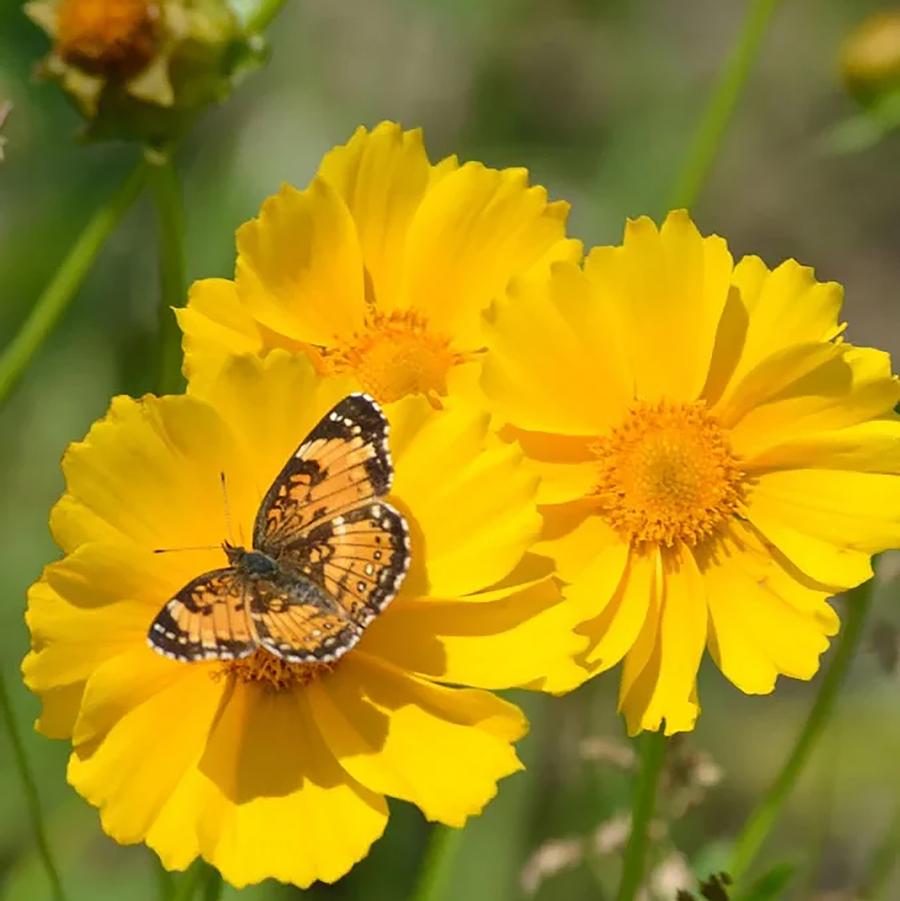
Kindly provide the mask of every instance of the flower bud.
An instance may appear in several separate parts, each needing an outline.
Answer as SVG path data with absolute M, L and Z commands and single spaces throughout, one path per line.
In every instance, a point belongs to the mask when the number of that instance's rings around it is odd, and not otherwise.
M 863 20 L 845 40 L 841 52 L 841 68 L 843 77 L 848 89 L 862 102 L 868 104 L 890 93 L 900 90 L 900 9 L 873 14 Z

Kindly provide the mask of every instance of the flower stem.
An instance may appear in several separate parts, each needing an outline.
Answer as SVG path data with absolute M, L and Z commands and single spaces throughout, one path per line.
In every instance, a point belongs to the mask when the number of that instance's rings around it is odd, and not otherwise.
M 720 74 L 701 121 L 686 159 L 675 182 L 675 186 L 669 198 L 668 209 L 689 208 L 694 204 L 707 176 L 757 55 L 762 39 L 779 0 L 751 0 L 738 40 Z
M 144 184 L 147 174 L 146 164 L 142 161 L 130 173 L 115 193 L 90 219 L 75 243 L 34 305 L 18 333 L 0 355 L 0 404 L 5 400 L 78 291 L 104 243 L 136 199 Z
M 181 186 L 169 152 L 154 160 L 150 168 L 150 188 L 157 214 L 160 289 L 157 390 L 157 394 L 176 393 L 182 388 L 180 334 L 172 307 L 183 305 L 185 292 L 184 229 L 184 213 Z
M 435 824 L 431 831 L 419 880 L 412 897 L 414 901 L 445 901 L 450 877 L 455 859 L 463 840 L 464 830 Z
M 2 672 L 0 672 L 0 708 L 13 751 L 14 760 L 22 783 L 36 844 L 50 883 L 52 898 L 56 901 L 65 901 L 65 895 L 59 875 L 52 856 L 43 821 L 39 796 L 35 782 L 29 766 L 25 750 Z
M 646 853 L 649 842 L 649 828 L 654 810 L 657 789 L 665 755 L 666 739 L 662 731 L 644 734 L 641 739 L 639 768 L 634 789 L 631 817 L 631 829 L 625 851 L 617 901 L 632 901 L 641 885 L 644 874 Z
M 847 594 L 847 612 L 843 629 L 831 664 L 820 684 L 817 696 L 803 728 L 780 773 L 747 820 L 734 845 L 729 872 L 735 883 L 746 873 L 782 812 L 784 804 L 809 758 L 816 743 L 823 734 L 830 718 L 838 693 L 863 633 L 863 626 L 874 595 L 874 578 Z

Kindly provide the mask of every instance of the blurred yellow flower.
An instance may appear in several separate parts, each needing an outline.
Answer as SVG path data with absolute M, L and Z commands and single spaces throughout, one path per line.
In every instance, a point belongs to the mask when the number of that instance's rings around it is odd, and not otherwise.
M 848 35 L 841 48 L 840 61 L 843 77 L 849 89 L 864 100 L 883 94 L 900 90 L 900 9 L 878 11 L 868 16 Z
M 403 132 L 397 124 L 384 122 L 370 132 L 360 127 L 348 143 L 328 152 L 310 186 L 303 191 L 287 186 L 264 203 L 259 216 L 238 229 L 235 280 L 209 279 L 194 284 L 187 308 L 177 312 L 184 335 L 187 374 L 214 370 L 215 361 L 228 351 L 264 354 L 276 346 L 308 353 L 322 372 L 352 374 L 355 384 L 386 403 L 414 393 L 436 398 L 478 381 L 478 361 L 485 346 L 481 314 L 492 299 L 502 294 L 510 278 L 540 271 L 555 259 L 580 259 L 580 243 L 565 238 L 566 202 L 548 203 L 545 189 L 529 186 L 526 169 L 495 170 L 473 162 L 460 166 L 452 156 L 433 166 L 428 160 L 419 131 Z
M 811 270 L 789 260 L 770 272 L 760 259 L 748 256 L 735 265 L 723 239 L 701 236 L 685 212 L 673 212 L 660 230 L 646 217 L 627 223 L 623 246 L 594 248 L 583 267 L 559 263 L 545 282 L 520 285 L 494 307 L 482 385 L 499 420 L 506 422 L 544 477 L 539 498 L 545 518 L 543 549 L 555 557 L 569 597 L 583 607 L 589 646 L 581 661 L 593 675 L 624 660 L 619 699 L 631 733 L 663 726 L 668 733 L 692 729 L 697 715 L 696 674 L 706 646 L 725 676 L 746 693 L 768 693 L 780 674 L 808 680 L 840 622 L 826 599 L 871 577 L 871 553 L 900 544 L 900 426 L 893 411 L 900 394 L 887 354 L 842 342 L 838 316 L 843 294 L 839 284 L 816 282 Z
M 583 640 L 573 633 L 579 612 L 560 598 L 556 583 L 540 560 L 525 553 L 540 531 L 535 476 L 523 469 L 520 449 L 487 441 L 487 415 L 464 409 L 434 411 L 423 398 L 408 398 L 387 409 L 396 474 L 390 500 L 407 518 L 412 540 L 412 565 L 399 594 L 351 651 L 330 667 L 284 663 L 262 651 L 241 661 L 174 662 L 147 647 L 148 627 L 169 597 L 199 573 L 226 565 L 221 549 L 153 554 L 155 548 L 218 546 L 228 535 L 219 473 L 226 473 L 230 519 L 243 545 L 265 489 L 318 418 L 352 388 L 350 379 L 321 380 L 307 358 L 276 351 L 265 357 L 232 358 L 185 396 L 115 398 L 108 415 L 64 456 L 67 490 L 51 514 L 52 534 L 67 556 L 48 566 L 29 594 L 28 622 L 34 646 L 23 665 L 26 682 L 44 701 L 38 729 L 48 736 L 72 739 L 68 781 L 101 812 L 103 828 L 120 843 L 147 841 L 168 868 L 183 869 L 199 854 L 236 887 L 271 877 L 299 885 L 336 880 L 367 852 L 387 824 L 385 794 L 412 802 L 430 819 L 459 826 L 494 796 L 497 780 L 521 768 L 512 745 L 527 728 L 519 709 L 480 688 L 531 684 L 559 690 L 579 679 L 570 658 Z

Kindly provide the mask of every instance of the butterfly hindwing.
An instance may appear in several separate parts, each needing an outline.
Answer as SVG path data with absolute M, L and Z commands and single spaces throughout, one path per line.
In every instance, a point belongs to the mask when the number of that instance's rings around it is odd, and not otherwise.
M 148 635 L 150 645 L 165 656 L 182 661 L 193 661 L 207 659 L 238 659 L 249 655 L 256 649 L 257 641 L 245 604 L 246 585 L 243 579 L 233 566 L 204 573 L 187 584 L 164 606 L 151 625 Z
M 383 610 L 395 595 L 408 568 L 410 558 L 408 532 L 405 520 L 394 508 L 381 500 L 351 510 L 313 528 L 301 538 L 282 550 L 280 561 L 282 566 L 321 585 L 353 622 L 363 628 Z
M 288 581 L 274 582 L 267 580 L 255 581 L 249 605 L 249 613 L 261 646 L 277 656 L 289 662 L 309 663 L 333 661 L 354 646 L 363 632 L 319 585 L 303 577 L 293 577 Z
M 380 408 L 367 394 L 352 394 L 341 401 L 319 421 L 278 475 L 261 504 L 254 527 L 254 546 L 268 553 L 289 543 L 297 536 L 318 524 L 332 519 L 343 512 L 387 493 L 391 486 L 392 468 L 387 442 L 389 426 Z

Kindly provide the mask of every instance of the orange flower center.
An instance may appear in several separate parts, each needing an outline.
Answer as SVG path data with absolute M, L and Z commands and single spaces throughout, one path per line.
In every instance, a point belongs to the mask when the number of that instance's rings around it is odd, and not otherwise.
M 229 676 L 233 676 L 245 683 L 258 683 L 269 690 L 278 692 L 304 686 L 334 669 L 336 663 L 312 663 L 308 664 L 287 662 L 262 648 L 248 657 L 228 662 L 224 666 L 222 672 Z
M 472 360 L 472 355 L 451 351 L 449 338 L 431 332 L 425 319 L 409 311 L 388 314 L 374 313 L 362 334 L 356 335 L 342 347 L 326 353 L 326 361 L 333 372 L 353 372 L 367 391 L 380 401 L 388 403 L 410 394 L 443 395 L 447 393 L 447 375 L 452 366 Z
M 58 10 L 56 41 L 58 52 L 66 61 L 92 74 L 128 77 L 138 72 L 146 66 L 157 52 L 160 40 L 161 6 L 159 0 L 62 0 Z
M 624 422 L 594 446 L 600 465 L 600 476 L 596 491 L 607 519 L 627 540 L 639 543 L 650 542 L 670 546 L 680 541 L 693 546 L 709 535 L 740 507 L 744 494 L 744 475 L 729 445 L 726 432 L 701 402 L 679 404 L 663 401 L 656 404 L 638 403 L 631 409 Z

